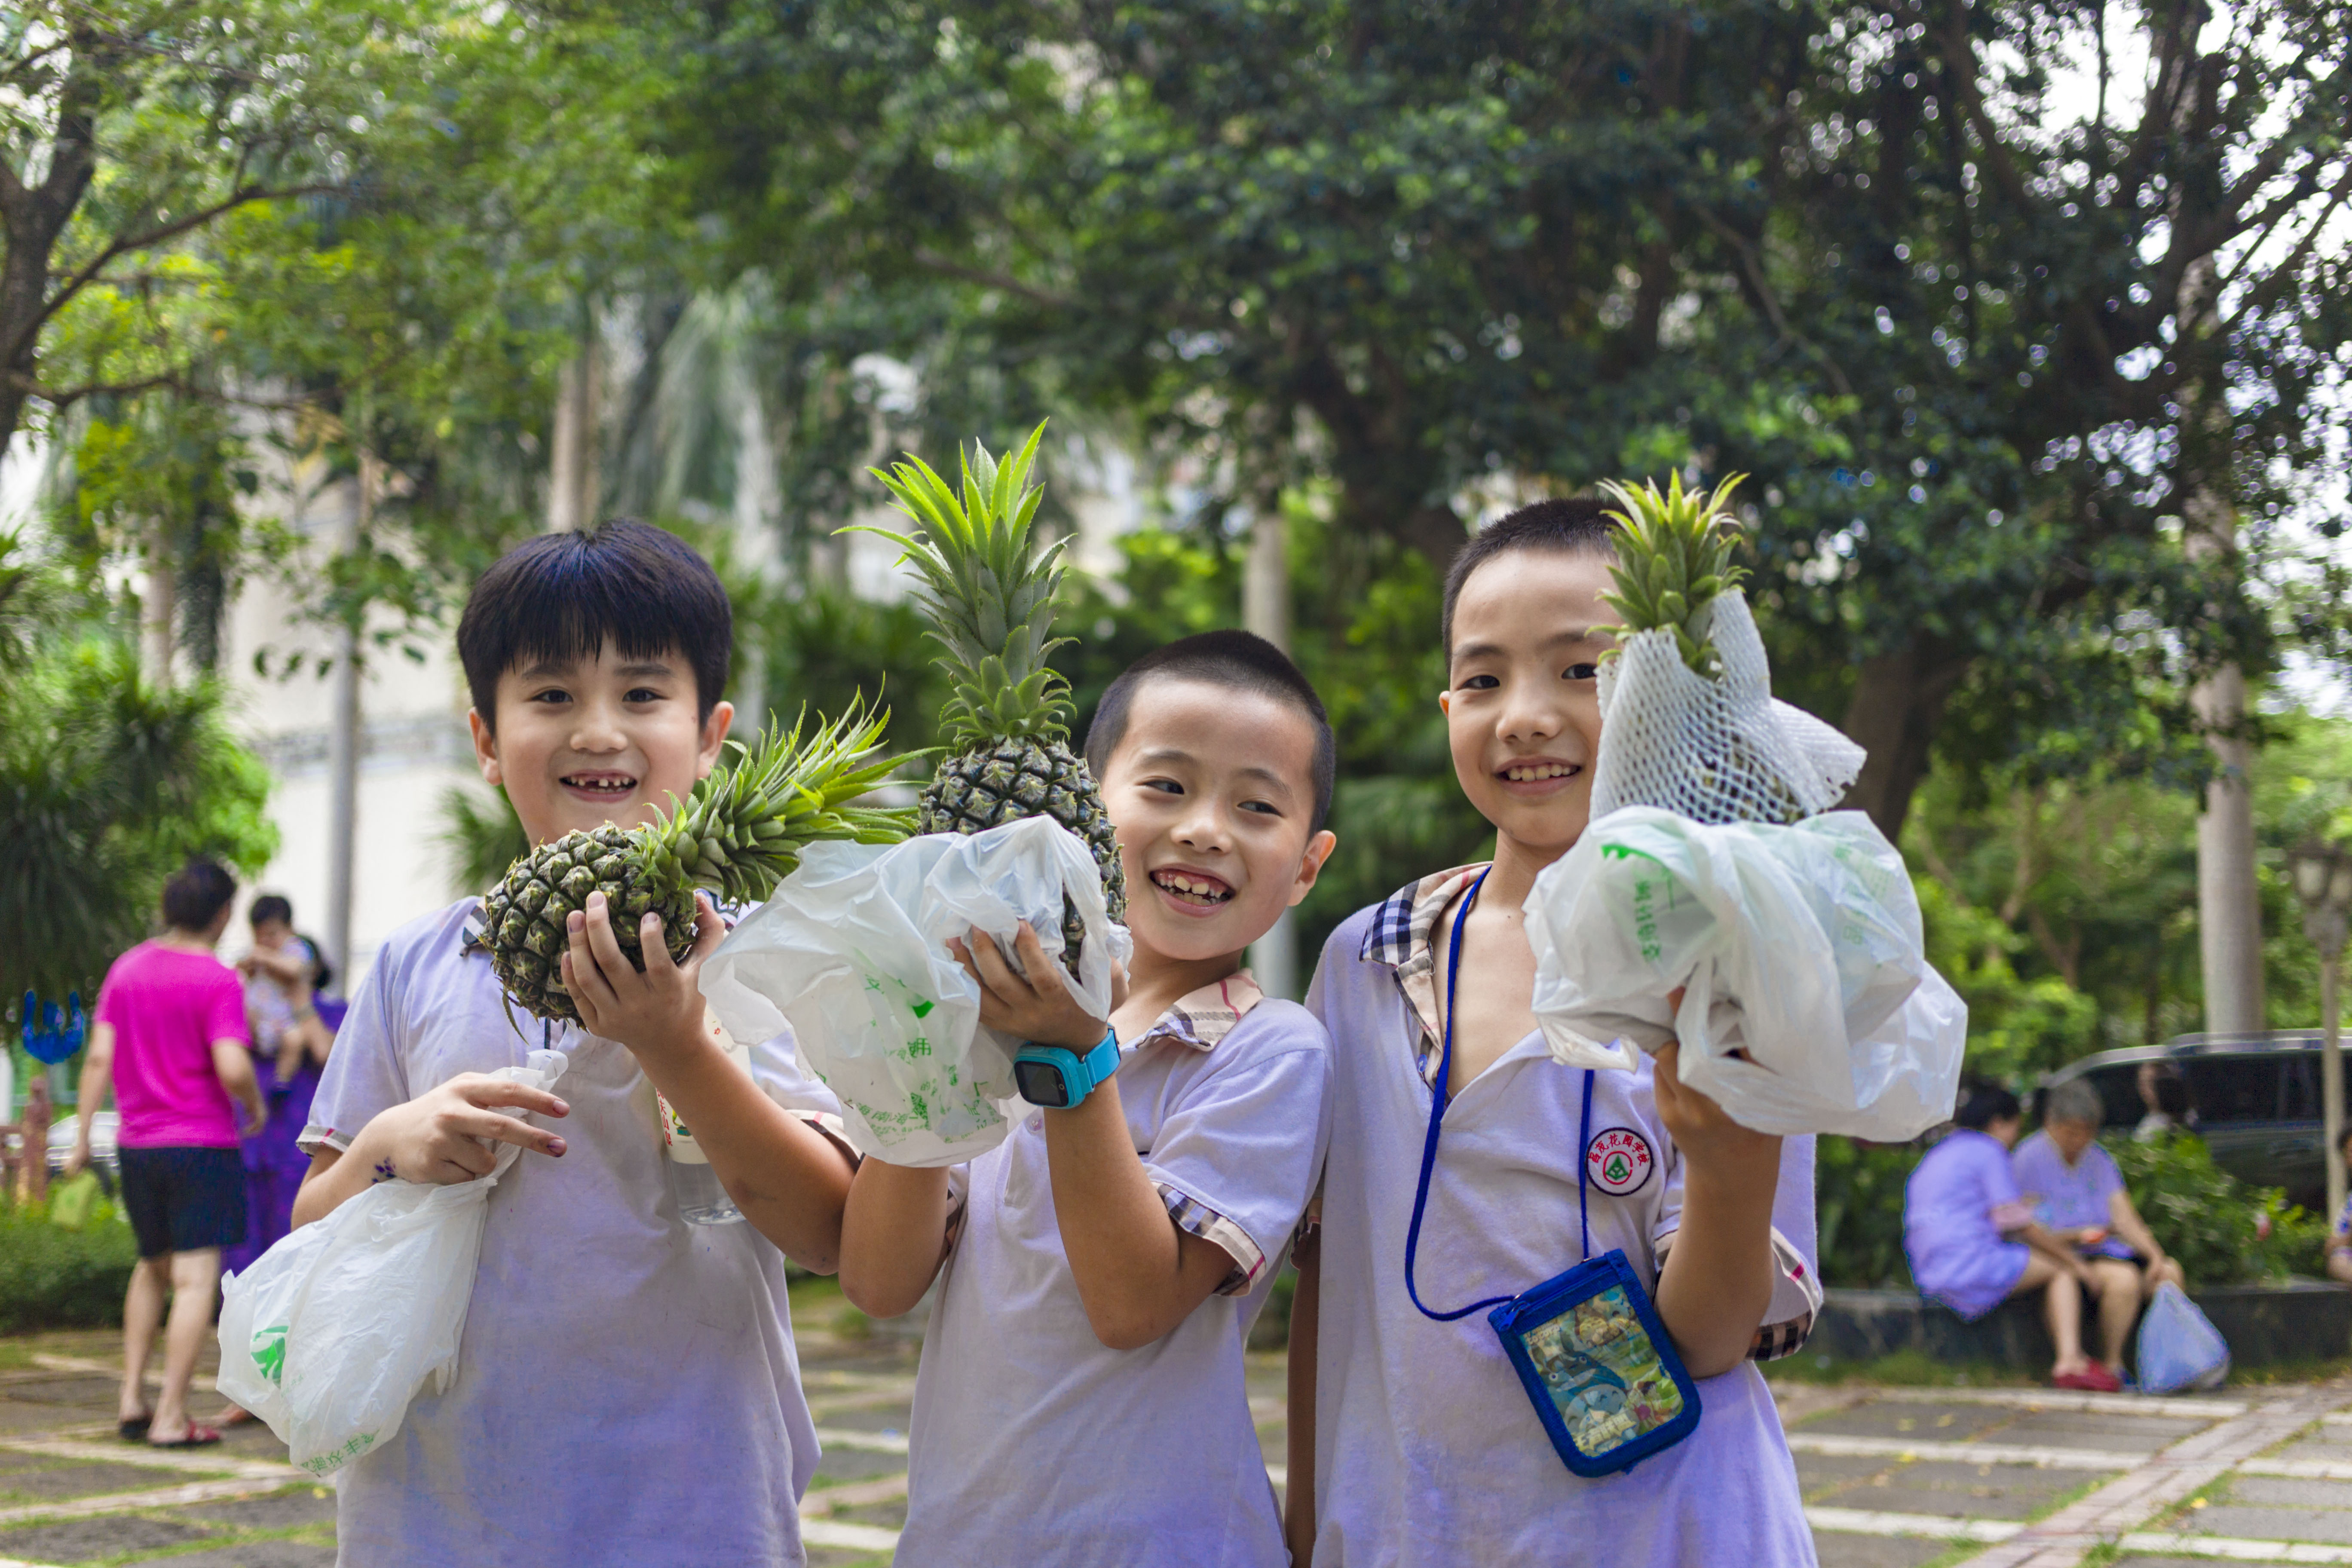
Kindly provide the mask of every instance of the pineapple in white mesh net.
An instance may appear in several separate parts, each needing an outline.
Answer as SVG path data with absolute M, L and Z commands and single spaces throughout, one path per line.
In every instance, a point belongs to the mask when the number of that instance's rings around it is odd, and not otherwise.
M 1727 500 L 1743 476 L 1731 476 L 1711 490 L 1685 488 L 1676 473 L 1665 487 L 1603 484 L 1621 526 L 1612 574 L 1618 590 L 1603 599 L 1625 619 L 1615 629 L 1621 644 L 1601 664 L 1601 697 L 1606 722 L 1591 805 L 1594 820 L 1625 805 L 1657 806 L 1703 823 L 1792 823 L 1834 806 L 1857 774 L 1864 754 L 1836 730 L 1771 696 L 1766 654 L 1739 584 L 1746 574 L 1730 560 L 1737 531 Z

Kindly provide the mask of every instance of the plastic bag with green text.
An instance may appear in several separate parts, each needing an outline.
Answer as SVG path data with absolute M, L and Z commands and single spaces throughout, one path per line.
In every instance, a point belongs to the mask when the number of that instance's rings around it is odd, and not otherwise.
M 740 922 L 701 970 L 701 990 L 721 1023 L 738 1039 L 770 1038 L 790 1023 L 801 1059 L 842 1101 L 845 1136 L 860 1152 L 908 1166 L 961 1163 L 1002 1142 L 1021 1110 L 1011 1060 L 1021 1043 L 980 1026 L 980 989 L 944 945 L 978 927 L 1009 953 L 1018 923 L 1029 922 L 1059 974 L 1095 1017 L 1109 1016 L 1114 958 L 1123 961 L 1131 945 L 1124 928 L 1108 921 L 1098 874 L 1084 844 L 1052 819 L 1034 816 L 971 835 L 929 834 L 886 847 L 839 842 L 814 843 L 763 906 Z M 1076 909 L 1086 931 L 1075 978 L 1060 963 L 1064 900 Z
M 1752 822 L 1707 825 L 1655 806 L 1624 806 L 1593 822 L 1569 853 L 1539 874 L 1524 907 L 1538 965 L 1533 1010 L 1556 1058 L 1573 1067 L 1631 1068 L 1631 1045 L 1654 1053 L 1670 1037 L 1680 1039 L 1679 1077 L 1752 1130 L 1784 1134 L 1830 1132 L 1900 1142 L 1950 1117 L 1966 1037 L 1966 1005 L 1926 960 L 1917 898 L 1900 856 L 1861 812 L 1830 812 L 1788 826 Z M 1685 988 L 1678 1010 L 1666 1004 L 1675 988 Z

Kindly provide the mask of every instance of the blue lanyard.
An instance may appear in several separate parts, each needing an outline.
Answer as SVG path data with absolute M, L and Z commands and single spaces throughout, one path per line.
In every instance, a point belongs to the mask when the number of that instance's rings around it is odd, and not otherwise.
M 1483 1299 L 1451 1312 L 1434 1312 L 1421 1300 L 1414 1280 L 1417 1247 L 1439 1142 L 1444 1113 L 1449 1102 L 1450 1067 L 1453 1048 L 1456 988 L 1466 919 L 1491 871 L 1491 866 L 1474 881 L 1453 921 L 1447 964 L 1441 1059 L 1433 1089 L 1431 1110 L 1405 1249 L 1405 1280 L 1411 1300 L 1423 1315 L 1436 1321 L 1454 1321 L 1475 1311 L 1516 1299 L 1507 1295 Z M 1582 1090 L 1581 1120 L 1578 1149 L 1579 1199 L 1581 1260 L 1591 1257 L 1584 1149 L 1589 1145 L 1595 1073 L 1588 1068 Z

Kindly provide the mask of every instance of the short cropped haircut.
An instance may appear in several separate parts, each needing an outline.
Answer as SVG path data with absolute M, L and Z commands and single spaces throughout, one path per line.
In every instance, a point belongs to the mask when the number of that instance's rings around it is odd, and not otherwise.
M 1598 499 L 1582 497 L 1542 500 L 1510 512 L 1471 537 L 1455 554 L 1447 570 L 1444 590 L 1442 632 L 1444 648 L 1450 660 L 1452 647 L 1452 624 L 1459 595 L 1471 574 L 1485 563 L 1507 552 L 1533 550 L 1574 553 L 1613 553 L 1612 532 L 1619 525 L 1606 515 L 1610 503 Z
M 475 584 L 458 625 L 457 644 L 475 710 L 494 731 L 497 681 L 508 670 L 541 660 L 593 658 L 608 639 L 626 659 L 677 655 L 689 664 L 696 680 L 698 718 L 707 719 L 727 685 L 732 646 L 731 607 L 724 588 L 710 565 L 687 543 L 659 528 L 621 518 L 590 529 L 538 535 L 502 555 Z
M 292 921 L 290 901 L 283 896 L 275 894 L 257 897 L 249 908 L 248 915 L 249 924 L 256 928 L 274 921 L 291 926 Z
M 1955 1123 L 1961 1128 L 1984 1131 L 1993 1120 L 2012 1120 L 2021 1117 L 2021 1104 L 2016 1094 L 1995 1083 L 1968 1088 L 1954 1118 Z
M 2086 1122 L 2095 1128 L 2101 1126 L 2106 1118 L 2105 1103 L 2097 1089 L 2087 1081 L 2077 1079 L 2056 1086 L 2050 1090 L 2043 1104 L 2042 1121 L 2045 1126 L 2060 1121 Z
M 1085 739 L 1085 758 L 1098 780 L 1127 732 L 1132 703 L 1142 682 L 1153 678 L 1192 680 L 1213 686 L 1266 696 L 1294 710 L 1307 721 L 1314 735 L 1312 769 L 1313 811 L 1310 834 L 1324 827 L 1335 787 L 1336 744 L 1325 708 L 1314 688 L 1287 656 L 1273 644 L 1246 631 L 1225 629 L 1199 634 L 1167 644 L 1138 659 L 1111 682 L 1098 705 Z
M 236 881 L 223 867 L 209 858 L 193 858 L 165 883 L 162 900 L 162 912 L 166 924 L 179 931 L 204 931 L 236 896 Z

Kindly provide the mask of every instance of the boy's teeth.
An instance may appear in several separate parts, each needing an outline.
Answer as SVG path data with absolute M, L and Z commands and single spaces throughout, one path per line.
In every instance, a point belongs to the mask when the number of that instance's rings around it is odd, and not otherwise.
M 1153 880 L 1165 890 L 1209 901 L 1223 901 L 1231 896 L 1230 890 L 1221 884 L 1202 880 L 1173 872 L 1161 872 L 1154 874 Z
M 1530 782 L 1570 775 L 1576 771 L 1571 765 L 1549 763 L 1533 766 L 1515 766 L 1506 770 L 1506 777 L 1512 782 Z

